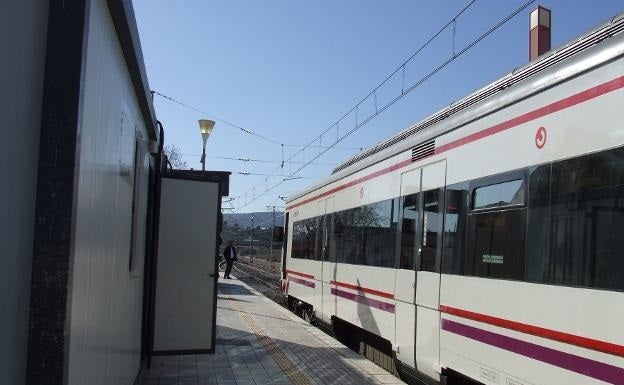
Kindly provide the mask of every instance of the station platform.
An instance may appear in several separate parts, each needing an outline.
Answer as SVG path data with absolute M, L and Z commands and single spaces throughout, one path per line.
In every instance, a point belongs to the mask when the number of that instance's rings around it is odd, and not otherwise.
M 330 336 L 296 316 L 237 279 L 220 279 L 217 306 L 216 354 L 208 355 L 161 356 L 153 358 L 151 369 L 142 372 L 140 385 L 203 385 L 207 384 L 228 385 L 255 385 L 273 384 L 277 385 L 372 384 L 404 384 L 402 381 L 348 348 Z

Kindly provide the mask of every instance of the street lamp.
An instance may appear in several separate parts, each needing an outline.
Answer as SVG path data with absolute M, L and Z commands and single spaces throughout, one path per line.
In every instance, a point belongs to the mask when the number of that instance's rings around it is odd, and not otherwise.
M 211 133 L 214 127 L 215 122 L 211 120 L 201 119 L 199 121 L 200 131 L 203 141 L 203 150 L 201 159 L 202 167 L 202 171 L 205 171 L 206 149 L 206 144 L 207 140 Z

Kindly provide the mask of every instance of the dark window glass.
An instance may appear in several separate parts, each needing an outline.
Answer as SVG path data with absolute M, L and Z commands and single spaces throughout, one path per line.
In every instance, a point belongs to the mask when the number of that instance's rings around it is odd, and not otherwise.
M 469 230 L 465 271 L 467 275 L 486 277 L 512 279 L 524 279 L 526 208 L 476 213 L 468 215 L 468 226 Z
M 317 229 L 318 225 L 317 218 L 311 218 L 294 222 L 293 227 L 293 231 L 291 251 L 291 258 L 310 259 L 317 259 L 316 244 L 317 246 Z
M 316 250 L 316 259 L 321 260 L 328 261 L 330 253 L 329 242 L 329 235 L 328 230 L 330 226 L 331 215 L 323 215 L 318 218 L 318 230 Z
M 342 245 L 343 249 L 343 253 L 341 257 L 339 255 L 340 262 L 350 264 L 354 264 L 363 259 L 362 252 L 362 234 L 357 225 L 360 219 L 359 207 L 341 212 L 341 216 L 343 224 Z
M 419 218 L 419 212 L 420 192 L 402 197 L 403 201 L 402 225 L 401 229 L 399 263 L 399 268 L 404 269 L 414 269 L 415 264 L 416 250 L 415 246 L 417 241 L 417 236 L 419 233 L 418 224 L 420 223 Z
M 619 290 L 624 290 L 624 237 L 621 232 L 624 227 L 624 148 L 602 152 L 556 163 L 552 165 L 549 253 L 549 258 L 546 269 L 546 281 L 551 283 Z
M 530 168 L 528 175 L 528 195 L 527 228 L 526 263 L 526 279 L 529 281 L 540 282 L 545 282 L 548 258 L 549 217 L 550 213 L 550 192 L 551 164 Z
M 284 240 L 285 240 L 282 245 L 282 279 L 286 279 L 286 267 L 288 251 L 288 243 L 289 217 L 290 212 L 286 212 L 286 215 L 284 225 Z M 292 249 L 292 244 L 291 247 Z
M 459 184 L 449 185 L 446 189 L 444 231 L 444 241 L 442 271 L 447 274 L 464 274 L 464 269 L 468 205 L 468 182 L 458 183 Z
M 524 204 L 524 184 L 522 179 L 518 179 L 501 183 L 492 184 L 487 186 L 480 187 L 475 189 L 473 194 L 473 209 L 483 209 L 522 204 Z
M 397 223 L 395 206 L 396 200 L 388 200 L 364 206 L 360 209 L 360 222 L 358 224 L 362 232 L 363 250 L 363 259 L 356 263 L 371 266 L 394 267 L 396 246 L 395 248 Z
M 345 226 L 343 220 L 343 216 L 341 212 L 336 212 L 332 214 L 333 223 L 331 236 L 330 241 L 330 250 L 331 248 L 330 260 L 335 262 L 342 263 L 343 261 L 344 249 L 344 238 Z
M 380 202 L 334 213 L 332 214 L 333 221 L 330 242 L 331 253 L 330 258 L 340 263 L 344 263 L 364 265 L 394 267 L 397 219 L 396 199 Z
M 438 189 L 423 192 L 423 232 L 420 262 L 420 271 L 438 271 L 438 263 L 441 253 L 442 244 L 443 214 L 441 209 L 444 203 L 439 200 L 443 199 L 444 189 Z

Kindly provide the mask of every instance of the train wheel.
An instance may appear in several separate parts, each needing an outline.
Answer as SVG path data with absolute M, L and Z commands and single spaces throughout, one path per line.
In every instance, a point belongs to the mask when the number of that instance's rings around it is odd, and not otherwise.
M 288 308 L 292 313 L 297 314 L 297 300 L 290 296 L 288 296 Z
M 315 322 L 315 316 L 314 311 L 312 308 L 308 308 L 308 309 L 303 310 L 302 318 L 307 322 L 311 324 L 314 324 Z

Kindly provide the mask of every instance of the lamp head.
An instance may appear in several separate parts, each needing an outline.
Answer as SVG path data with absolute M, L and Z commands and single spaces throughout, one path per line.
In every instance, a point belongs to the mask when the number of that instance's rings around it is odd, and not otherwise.
M 199 119 L 200 133 L 201 133 L 204 144 L 204 146 L 213 129 L 215 124 L 216 123 L 212 120 L 201 119 L 200 121 Z

